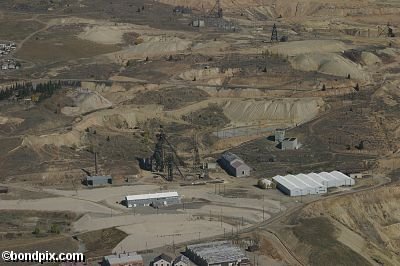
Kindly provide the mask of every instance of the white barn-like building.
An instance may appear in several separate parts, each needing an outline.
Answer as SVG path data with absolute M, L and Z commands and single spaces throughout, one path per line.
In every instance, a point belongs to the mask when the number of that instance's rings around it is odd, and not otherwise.
M 355 180 L 348 176 L 338 171 L 333 171 L 329 173 L 327 172 L 305 174 L 291 175 L 282 176 L 278 175 L 272 178 L 276 184 L 276 187 L 284 193 L 290 196 L 301 196 L 310 195 L 323 194 L 327 193 L 328 188 L 334 187 L 347 186 L 351 186 L 355 184 Z

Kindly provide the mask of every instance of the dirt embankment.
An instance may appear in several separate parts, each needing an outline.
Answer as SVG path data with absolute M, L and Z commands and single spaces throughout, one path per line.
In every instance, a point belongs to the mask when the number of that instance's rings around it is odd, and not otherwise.
M 233 100 L 227 101 L 223 107 L 224 113 L 230 120 L 238 124 L 245 124 L 249 122 L 265 121 L 276 122 L 280 122 L 303 123 L 312 119 L 324 108 L 324 101 L 319 98 L 305 98 L 303 99 L 288 99 L 266 100 L 261 101 L 257 100 L 251 100 L 243 101 Z
M 312 218 L 319 217 L 326 217 L 330 219 L 332 223 L 338 231 L 337 238 L 339 241 L 358 253 L 368 260 L 378 261 L 383 262 L 387 265 L 400 265 L 400 208 L 398 207 L 400 202 L 400 186 L 380 188 L 374 191 L 364 192 L 318 202 L 307 206 L 302 212 L 302 217 Z M 349 234 L 354 236 L 349 238 Z

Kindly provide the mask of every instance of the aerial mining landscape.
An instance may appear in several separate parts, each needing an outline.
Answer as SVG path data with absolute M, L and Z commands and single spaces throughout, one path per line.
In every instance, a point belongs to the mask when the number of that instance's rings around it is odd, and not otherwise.
M 219 266 L 272 266 L 295 265 L 330 266 L 400 265 L 400 1 L 394 0 L 95 0 L 1 0 L 0 5 L 0 250 L 19 252 L 59 252 L 84 253 L 85 261 L 44 262 L 44 265 Z M 40 265 L 33 263 L 0 261 L 0 265 Z

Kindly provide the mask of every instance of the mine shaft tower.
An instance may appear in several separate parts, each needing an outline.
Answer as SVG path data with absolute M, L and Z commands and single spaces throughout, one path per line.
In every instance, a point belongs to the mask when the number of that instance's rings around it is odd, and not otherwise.
M 185 177 L 181 171 L 180 166 L 184 167 L 185 165 L 184 161 L 181 159 L 174 148 L 168 140 L 166 135 L 161 125 L 160 127 L 160 131 L 157 135 L 157 142 L 155 146 L 154 152 L 151 159 L 153 166 L 153 171 L 163 173 L 167 172 L 167 180 L 171 182 L 174 178 L 174 167 L 177 170 L 182 178 L 185 179 Z

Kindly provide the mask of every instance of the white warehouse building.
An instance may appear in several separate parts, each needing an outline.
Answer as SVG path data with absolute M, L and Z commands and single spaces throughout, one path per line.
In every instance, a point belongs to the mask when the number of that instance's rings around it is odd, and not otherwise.
M 161 192 L 163 193 L 144 194 L 138 195 L 134 195 L 126 196 L 124 202 L 125 204 L 128 208 L 137 207 L 154 206 L 152 207 L 167 206 L 181 203 L 181 198 L 177 192 Z
M 351 186 L 355 184 L 355 180 L 348 176 L 338 171 L 333 171 L 329 173 L 327 172 L 305 174 L 291 175 L 282 176 L 278 175 L 272 178 L 276 184 L 276 187 L 284 193 L 290 196 L 303 196 L 308 195 L 323 194 L 327 193 L 327 189 L 333 187 L 347 186 Z

